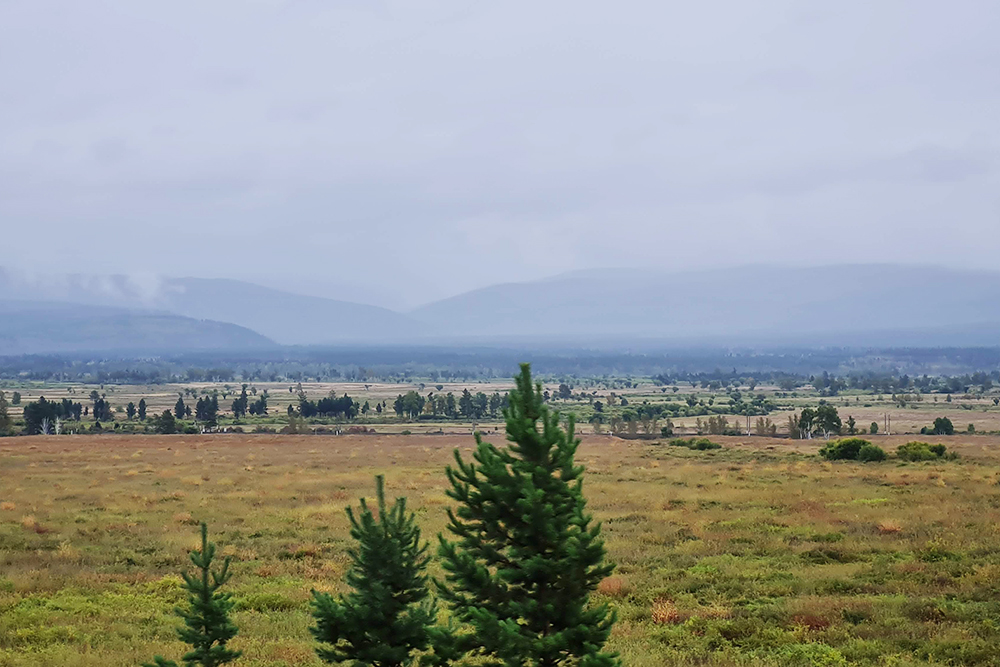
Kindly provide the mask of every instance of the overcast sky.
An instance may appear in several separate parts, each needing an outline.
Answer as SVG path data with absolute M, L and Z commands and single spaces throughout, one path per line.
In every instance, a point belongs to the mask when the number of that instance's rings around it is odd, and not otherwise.
M 802 264 L 876 260 L 996 268 L 1000 257 L 1000 4 L 995 0 L 581 2 L 177 1 L 172 2 L 0 0 L 0 265 L 38 271 L 228 276 L 328 293 L 337 285 L 355 285 L 333 296 L 402 306 L 492 283 L 591 267 L 648 266 L 679 268 L 769 262 Z

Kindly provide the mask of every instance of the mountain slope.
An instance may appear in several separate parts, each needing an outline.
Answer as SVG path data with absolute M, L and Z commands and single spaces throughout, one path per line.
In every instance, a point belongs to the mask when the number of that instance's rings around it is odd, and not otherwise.
M 236 280 L 181 278 L 166 280 L 153 301 L 158 308 L 196 318 L 210 318 L 234 323 L 250 328 L 282 344 L 319 345 L 349 342 L 404 342 L 418 330 L 418 325 L 407 316 L 380 307 L 289 293 Z
M 416 319 L 456 337 L 504 338 L 508 337 L 561 338 L 572 342 L 646 339 L 689 343 L 796 342 L 823 344 L 892 344 L 897 338 L 913 344 L 944 345 L 958 332 L 966 344 L 1000 344 L 995 323 L 1000 322 L 1000 273 L 950 270 L 932 267 L 877 265 L 845 265 L 813 268 L 750 267 L 673 273 L 644 270 L 594 270 L 570 273 L 544 280 L 491 286 L 423 306 L 410 313 Z
M 0 355 L 74 352 L 78 351 L 153 354 L 202 350 L 249 350 L 273 347 L 273 342 L 249 329 L 228 323 L 195 319 L 164 313 L 138 311 L 111 307 L 58 303 L 13 301 L 0 301 Z
M 228 322 L 249 328 L 281 344 L 321 345 L 338 343 L 405 342 L 422 328 L 409 317 L 380 307 L 291 293 L 236 280 L 222 279 L 135 277 L 116 275 L 93 276 L 81 275 L 55 275 L 27 278 L 0 269 L 0 292 L 10 299 L 54 301 L 137 309 L 154 309 L 188 317 Z

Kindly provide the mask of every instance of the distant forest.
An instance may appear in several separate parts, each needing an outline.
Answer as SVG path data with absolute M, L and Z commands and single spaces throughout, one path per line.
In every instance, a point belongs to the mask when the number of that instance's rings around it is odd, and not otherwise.
M 62 355 L 0 356 L 0 380 L 132 384 L 157 384 L 206 381 L 225 382 L 310 381 L 409 382 L 415 379 L 446 382 L 512 378 L 521 361 L 530 361 L 537 375 L 544 378 L 653 378 L 665 384 L 680 381 L 728 383 L 732 378 L 752 376 L 761 382 L 785 383 L 821 378 L 834 392 L 841 384 L 855 386 L 883 383 L 886 391 L 914 386 L 926 389 L 928 378 L 953 377 L 957 392 L 965 375 L 969 384 L 983 385 L 983 378 L 1000 383 L 1000 348 L 778 349 L 764 351 L 691 349 L 687 350 L 612 352 L 584 350 L 546 350 L 479 348 L 388 347 L 328 349 L 299 348 L 243 353 L 192 353 L 181 355 L 139 358 Z M 905 377 L 903 387 L 896 386 Z

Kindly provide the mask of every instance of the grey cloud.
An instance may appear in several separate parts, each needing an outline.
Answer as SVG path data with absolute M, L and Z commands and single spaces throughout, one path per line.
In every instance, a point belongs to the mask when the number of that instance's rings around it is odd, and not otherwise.
M 748 254 L 761 261 L 809 261 L 796 250 L 855 230 L 866 239 L 906 238 L 886 250 L 860 241 L 851 259 L 991 266 L 1000 249 L 997 157 L 1000 138 L 999 9 L 991 0 L 801 3 L 793 0 L 623 3 L 295 2 L 78 3 L 54 1 L 0 4 L 0 223 L 9 244 L 28 248 L 42 227 L 61 239 L 46 254 L 16 254 L 3 261 L 37 269 L 237 277 L 300 285 L 372 283 L 375 290 L 412 304 L 507 278 L 598 266 L 740 263 Z M 976 242 L 957 247 L 937 231 L 946 220 Z M 176 245 L 165 252 L 148 252 L 166 239 Z M 239 264 L 218 262 L 220 252 L 240 258 Z

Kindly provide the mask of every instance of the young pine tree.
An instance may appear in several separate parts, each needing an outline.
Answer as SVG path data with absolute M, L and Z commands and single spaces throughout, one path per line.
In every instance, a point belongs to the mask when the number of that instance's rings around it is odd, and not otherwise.
M 349 506 L 346 510 L 352 527 L 351 535 L 358 545 L 349 552 L 353 564 L 346 576 L 347 583 L 355 590 L 335 600 L 330 594 L 313 591 L 313 614 L 317 625 L 310 630 L 322 645 L 316 652 L 322 660 L 329 663 L 350 662 L 352 666 L 399 667 L 415 663 L 414 653 L 428 646 L 428 629 L 434 622 L 436 611 L 428 596 L 427 578 L 424 572 L 428 560 L 426 543 L 420 544 L 420 532 L 412 513 L 407 513 L 405 498 L 399 498 L 391 508 L 385 507 L 384 480 L 381 475 L 376 478 L 378 511 L 377 518 L 364 499 L 360 500 L 360 512 L 357 516 Z
M 207 541 L 207 526 L 203 522 L 201 526 L 202 544 L 201 550 L 190 553 L 190 560 L 200 572 L 195 575 L 182 573 L 189 596 L 189 606 L 185 609 L 178 609 L 178 615 L 184 619 L 185 627 L 178 629 L 178 637 L 193 648 L 181 658 L 186 666 L 216 667 L 233 661 L 242 654 L 227 647 L 227 643 L 239 632 L 228 616 L 233 604 L 228 593 L 220 593 L 219 589 L 230 579 L 228 556 L 224 561 L 220 570 L 211 571 L 216 552 L 216 545 Z M 178 667 L 176 662 L 156 656 L 153 663 L 144 663 L 143 667 Z
M 523 364 L 505 414 L 508 447 L 500 449 L 476 436 L 475 462 L 465 463 L 456 449 L 456 467 L 447 470 L 451 486 L 447 494 L 460 503 L 456 512 L 449 511 L 449 530 L 457 539 L 454 543 L 440 536 L 440 554 L 446 574 L 446 583 L 437 586 L 462 627 L 457 634 L 442 630 L 434 631 L 434 647 L 438 660 L 453 660 L 463 654 L 479 655 L 510 667 L 549 667 L 553 666 L 608 667 L 619 664 L 615 654 L 602 650 L 616 617 L 606 605 L 589 606 L 589 595 L 614 566 L 604 562 L 605 553 L 599 525 L 592 525 L 582 492 L 582 467 L 573 464 L 577 445 L 572 417 L 565 432 L 559 425 L 559 416 L 544 406 L 541 385 L 533 385 L 528 364 Z

